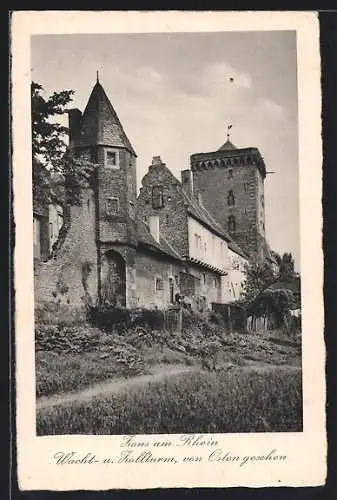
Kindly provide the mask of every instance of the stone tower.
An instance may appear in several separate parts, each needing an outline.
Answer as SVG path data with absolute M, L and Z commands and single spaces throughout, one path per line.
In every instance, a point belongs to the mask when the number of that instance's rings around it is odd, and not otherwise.
M 127 137 L 116 113 L 97 77 L 97 82 L 92 91 L 83 114 L 76 109 L 69 111 L 70 147 L 83 157 L 98 165 L 95 175 L 94 199 L 95 207 L 98 283 L 98 296 L 101 303 L 132 307 L 136 305 L 135 265 L 136 243 L 135 207 L 136 201 L 136 153 Z
M 240 246 L 252 259 L 256 259 L 260 262 L 266 257 L 267 247 L 265 236 L 264 180 L 266 176 L 266 170 L 263 158 L 257 148 L 248 148 L 238 149 L 229 140 L 215 152 L 192 154 L 190 160 L 193 177 L 193 186 L 194 194 L 205 207 L 218 221 Z

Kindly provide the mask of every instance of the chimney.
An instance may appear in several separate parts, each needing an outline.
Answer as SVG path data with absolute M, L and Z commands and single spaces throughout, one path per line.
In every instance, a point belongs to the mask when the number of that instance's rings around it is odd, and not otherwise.
M 193 196 L 193 180 L 192 171 L 188 169 L 181 171 L 181 180 L 183 188 L 187 194 L 191 197 Z
M 152 160 L 152 165 L 161 165 L 162 163 L 161 157 L 159 156 L 154 156 Z
M 79 139 L 81 123 L 82 115 L 81 111 L 79 109 L 75 108 L 76 109 L 72 109 L 68 110 L 69 130 L 69 142 L 70 144 L 77 141 L 78 137 Z
M 149 219 L 149 225 L 150 233 L 155 240 L 159 243 L 160 232 L 159 227 L 159 216 L 155 215 L 156 216 L 150 216 Z

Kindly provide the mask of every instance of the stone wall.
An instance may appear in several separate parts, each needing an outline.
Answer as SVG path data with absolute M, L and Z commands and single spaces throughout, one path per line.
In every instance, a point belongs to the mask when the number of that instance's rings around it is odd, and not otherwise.
M 194 190 L 196 197 L 200 192 L 205 208 L 213 214 L 225 230 L 229 232 L 228 221 L 229 216 L 233 215 L 235 217 L 236 227 L 235 231 L 230 233 L 237 243 L 250 254 L 255 254 L 257 250 L 256 234 L 257 228 L 257 196 L 256 171 L 253 167 L 240 166 L 231 167 L 231 177 L 228 173 L 229 169 L 219 167 L 208 170 L 194 170 L 193 175 Z M 233 192 L 235 203 L 233 206 L 228 205 L 228 195 L 231 190 Z
M 190 305 L 192 309 L 202 311 L 206 309 L 211 309 L 213 302 L 217 303 L 221 301 L 221 279 L 219 274 L 207 270 L 191 264 L 185 267 L 180 273 L 180 285 L 181 293 L 184 302 Z
M 264 188 L 265 166 L 257 150 L 249 149 L 195 154 L 191 156 L 191 168 L 193 175 L 193 187 L 195 196 L 201 199 L 206 209 L 215 217 L 225 230 L 229 232 L 233 238 L 245 252 L 253 258 L 260 257 L 262 253 L 261 240 L 265 238 L 264 226 L 265 222 L 264 205 Z M 235 230 L 231 231 L 228 223 L 230 215 L 235 217 Z M 234 203 L 228 203 L 231 193 L 234 197 Z
M 136 249 L 128 245 L 108 243 L 100 243 L 99 255 L 100 254 L 98 269 L 99 285 L 99 291 L 103 285 L 105 271 L 103 263 L 105 259 L 109 254 L 111 250 L 120 255 L 124 262 L 125 268 L 125 306 L 129 308 L 133 308 L 137 306 L 136 283 Z
M 180 292 L 179 277 L 180 266 L 171 261 L 171 263 L 166 259 L 158 254 L 138 250 L 136 260 L 137 307 L 165 309 L 172 304 L 171 300 L 170 285 L 170 279 L 172 280 L 173 288 L 173 297 Z M 162 286 L 156 291 L 156 278 L 162 280 Z
M 46 262 L 37 262 L 34 269 L 35 285 L 34 295 L 36 305 L 46 302 L 60 302 L 70 306 L 79 307 L 88 302 L 95 303 L 97 296 L 97 254 L 95 236 L 95 203 L 94 194 L 91 189 L 85 189 L 82 194 L 81 206 L 72 206 L 70 210 L 70 217 L 71 223 L 63 243 L 54 256 Z
M 99 229 L 98 237 L 99 241 L 104 243 L 109 242 L 115 242 L 136 244 L 135 237 L 135 216 L 134 216 L 136 201 L 136 164 L 134 156 L 130 154 L 127 150 L 114 148 L 118 153 L 118 168 L 104 167 L 106 148 L 99 146 L 96 151 L 96 160 L 100 165 L 97 172 L 97 197 Z M 117 215 L 108 214 L 106 205 L 109 198 L 118 198 L 119 209 Z
M 188 237 L 188 224 L 187 211 L 181 191 L 182 188 L 179 182 L 168 169 L 165 164 L 161 163 L 150 166 L 148 172 L 142 179 L 142 186 L 137 201 L 137 209 L 139 217 L 144 219 L 154 215 L 159 216 L 159 228 L 160 232 L 165 238 L 178 252 L 182 256 L 188 255 L 189 246 Z M 153 208 L 152 203 L 152 186 L 162 186 L 163 190 L 163 206 L 160 208 Z

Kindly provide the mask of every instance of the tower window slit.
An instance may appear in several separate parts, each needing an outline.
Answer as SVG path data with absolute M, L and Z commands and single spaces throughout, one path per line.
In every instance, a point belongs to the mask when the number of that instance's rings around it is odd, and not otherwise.
M 228 218 L 228 231 L 231 232 L 235 232 L 236 228 L 236 221 L 234 216 L 232 215 L 231 214 Z
M 231 190 L 228 192 L 227 201 L 228 206 L 234 206 L 235 204 L 235 199 L 234 194 L 232 190 Z

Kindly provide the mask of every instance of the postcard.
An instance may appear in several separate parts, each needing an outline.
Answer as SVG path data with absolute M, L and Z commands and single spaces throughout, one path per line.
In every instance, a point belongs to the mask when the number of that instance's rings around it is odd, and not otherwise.
M 22 490 L 87 490 L 214 487 L 314 486 L 324 484 L 326 472 L 325 361 L 323 299 L 321 94 L 318 14 L 314 12 L 154 12 L 14 11 L 12 18 L 12 119 L 15 244 L 15 307 L 17 464 L 19 485 Z

